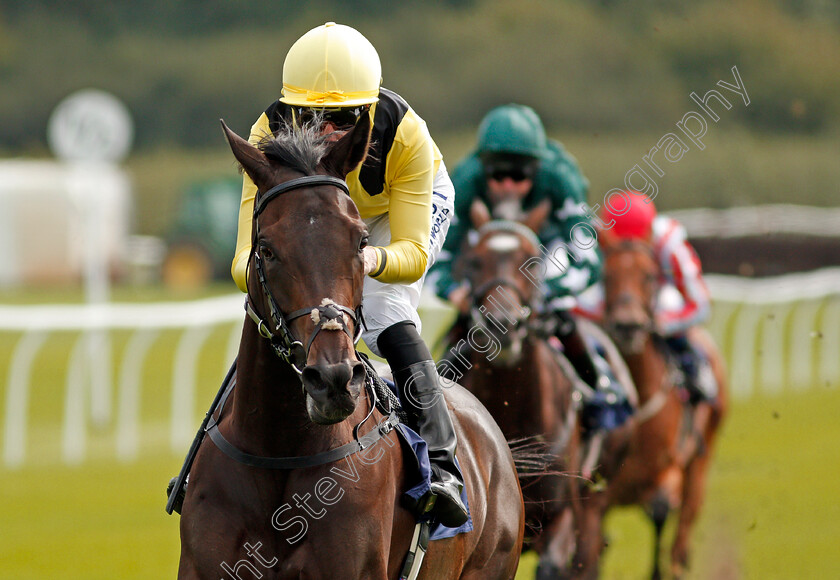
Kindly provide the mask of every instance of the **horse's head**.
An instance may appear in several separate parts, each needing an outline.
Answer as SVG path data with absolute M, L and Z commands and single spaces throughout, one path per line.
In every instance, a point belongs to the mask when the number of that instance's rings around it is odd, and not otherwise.
M 362 251 L 367 239 L 366 227 L 347 191 L 344 177 L 361 163 L 367 153 L 370 127 L 368 116 L 363 115 L 356 126 L 336 142 L 320 135 L 315 125 L 286 129 L 255 147 L 222 125 L 236 159 L 258 188 L 253 221 L 252 252 L 248 270 L 248 300 L 251 314 L 261 335 L 269 340 L 277 353 L 299 373 L 304 388 L 307 412 L 311 420 L 322 425 L 341 422 L 355 410 L 365 378 L 364 364 L 356 357 L 354 343 L 360 332 L 360 310 L 364 277 Z
M 463 256 L 463 272 L 471 287 L 471 325 L 482 329 L 495 337 L 501 349 L 491 363 L 511 367 L 519 360 L 528 329 L 526 324 L 531 315 L 531 308 L 541 292 L 520 269 L 528 260 L 539 256 L 539 240 L 529 225 L 544 220 L 547 213 L 545 204 L 538 206 L 518 221 L 492 220 L 481 202 L 477 202 L 472 208 L 471 215 L 473 224 L 478 230 L 478 240 Z
M 652 248 L 648 242 L 633 240 L 620 240 L 612 236 L 608 230 L 600 232 L 599 238 L 604 255 L 604 322 L 606 328 L 623 354 L 636 354 L 641 352 L 648 335 L 654 328 L 655 301 L 659 290 L 660 269 Z

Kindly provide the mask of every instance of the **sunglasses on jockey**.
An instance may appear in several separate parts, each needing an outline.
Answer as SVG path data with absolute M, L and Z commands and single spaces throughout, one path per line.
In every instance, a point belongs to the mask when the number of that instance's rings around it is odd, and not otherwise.
M 305 107 L 291 106 L 292 121 L 296 124 L 305 124 L 310 122 L 317 116 L 321 118 L 321 124 L 330 123 L 338 129 L 343 129 L 352 127 L 356 124 L 363 114 L 367 114 L 370 108 L 370 104 L 366 104 L 354 107 L 335 107 L 331 108 L 319 107 Z
M 508 178 L 515 182 L 521 182 L 528 179 L 533 179 L 536 172 L 536 166 L 532 164 L 522 166 L 500 165 L 501 166 L 489 165 L 485 167 L 485 174 L 486 178 L 497 182 L 501 182 Z

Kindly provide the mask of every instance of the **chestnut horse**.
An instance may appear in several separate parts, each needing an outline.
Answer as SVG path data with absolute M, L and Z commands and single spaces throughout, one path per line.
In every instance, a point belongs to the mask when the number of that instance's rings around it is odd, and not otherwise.
M 674 578 L 682 577 L 688 566 L 689 544 L 691 529 L 703 501 L 706 475 L 715 437 L 727 405 L 726 374 L 722 358 L 709 334 L 698 326 L 689 331 L 689 339 L 699 346 L 708 358 L 719 387 L 719 394 L 703 432 L 694 437 L 687 434 L 693 430 L 693 411 L 674 383 L 674 371 L 661 339 L 655 335 L 655 306 L 663 275 L 650 243 L 617 240 L 606 231 L 598 235 L 604 254 L 604 326 L 623 354 L 637 387 L 640 407 L 634 418 L 629 450 L 622 468 L 608 486 L 610 505 L 642 505 L 656 526 L 652 578 L 661 578 L 660 559 L 663 526 L 669 512 L 679 509 L 679 520 L 670 557 L 670 570 Z
M 546 216 L 546 206 L 537 206 L 518 221 L 491 221 L 482 204 L 475 204 L 471 213 L 472 223 L 478 230 L 478 241 L 461 255 L 459 267 L 470 284 L 472 304 L 470 318 L 459 337 L 449 336 L 451 346 L 442 365 L 442 374 L 457 377 L 488 408 L 509 441 L 517 441 L 514 451 L 526 505 L 526 524 L 533 532 L 526 541 L 539 555 L 538 578 L 577 577 L 582 565 L 576 556 L 590 551 L 579 526 L 581 522 L 597 520 L 596 530 L 603 508 L 589 514 L 590 505 L 581 501 L 582 481 L 578 474 L 581 466 L 583 443 L 578 415 L 579 397 L 574 384 L 579 380 L 572 366 L 549 341 L 550 332 L 545 320 L 538 313 L 543 310 L 541 292 L 519 268 L 529 260 L 539 256 L 539 241 L 533 232 Z
M 398 578 L 415 528 L 415 516 L 400 505 L 410 468 L 390 418 L 374 408 L 371 393 L 365 389 L 366 371 L 353 346 L 358 335 L 364 275 L 361 251 L 367 233 L 343 179 L 367 154 L 370 125 L 364 114 L 356 127 L 336 142 L 328 142 L 310 128 L 287 129 L 256 148 L 223 126 L 234 156 L 262 193 L 255 200 L 253 250 L 249 265 L 246 317 L 237 362 L 236 388 L 231 392 L 213 435 L 199 447 L 182 510 L 179 578 L 262 577 L 278 579 L 319 578 Z M 465 479 L 473 531 L 431 542 L 419 577 L 431 579 L 512 579 L 521 550 L 524 518 L 521 493 L 510 451 L 496 423 L 473 396 L 456 385 L 445 392 L 459 440 L 458 456 Z M 360 452 L 357 434 L 364 444 Z

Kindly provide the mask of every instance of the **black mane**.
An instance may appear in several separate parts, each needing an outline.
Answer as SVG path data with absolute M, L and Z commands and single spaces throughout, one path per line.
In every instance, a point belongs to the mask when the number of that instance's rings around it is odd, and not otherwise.
M 283 124 L 275 134 L 267 136 L 259 143 L 259 147 L 269 160 L 308 175 L 316 174 L 316 170 L 327 150 L 326 138 L 319 133 L 320 120 L 315 118 L 311 122 L 297 126 L 287 123 Z

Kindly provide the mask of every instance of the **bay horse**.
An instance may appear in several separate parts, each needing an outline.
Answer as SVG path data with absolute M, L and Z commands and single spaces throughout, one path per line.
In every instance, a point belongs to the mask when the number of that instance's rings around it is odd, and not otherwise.
M 343 179 L 367 156 L 371 123 L 364 114 L 356 126 L 335 142 L 320 137 L 315 127 L 289 128 L 255 147 L 221 123 L 233 155 L 258 188 L 253 221 L 253 248 L 248 271 L 247 311 L 237 360 L 236 383 L 207 440 L 198 449 L 182 509 L 179 578 L 398 578 L 415 528 L 415 515 L 403 508 L 400 499 L 407 485 L 409 465 L 390 417 L 375 408 L 371 391 L 364 388 L 367 372 L 353 345 L 358 336 L 364 274 L 361 253 L 367 231 Z M 521 551 L 524 520 L 521 493 L 510 451 L 496 423 L 473 396 L 456 385 L 445 392 L 459 440 L 458 457 L 465 480 L 473 531 L 430 542 L 420 579 L 512 579 Z
M 470 286 L 472 304 L 466 332 L 448 337 L 451 346 L 442 365 L 482 402 L 499 424 L 508 441 L 520 443 L 513 446 L 526 506 L 526 526 L 533 531 L 525 541 L 539 556 L 537 579 L 578 577 L 583 566 L 578 554 L 590 553 L 581 524 L 587 521 L 594 522 L 596 530 L 604 510 L 598 507 L 592 514 L 590 504 L 582 501 L 583 483 L 579 473 L 582 466 L 584 445 L 579 417 L 578 378 L 572 366 L 549 340 L 550 333 L 540 313 L 543 308 L 541 292 L 519 268 L 539 255 L 540 242 L 534 233 L 547 215 L 548 205 L 539 205 L 517 220 L 491 220 L 485 205 L 478 202 L 471 209 L 471 220 L 478 233 L 477 242 L 462 253 L 458 267 Z
M 670 571 L 674 578 L 681 578 L 688 568 L 690 534 L 704 498 L 706 476 L 716 434 L 726 411 L 727 403 L 727 382 L 723 359 L 710 335 L 699 326 L 689 330 L 689 339 L 698 346 L 708 359 L 718 385 L 718 396 L 712 407 L 705 429 L 697 437 L 686 434 L 692 430 L 692 411 L 675 382 L 674 369 L 655 330 L 655 308 L 663 274 L 649 242 L 617 240 L 606 229 L 598 234 L 604 254 L 604 326 L 624 356 L 638 390 L 640 406 L 631 424 L 633 430 L 624 464 L 608 487 L 610 505 L 641 505 L 653 521 L 655 533 L 652 579 L 662 578 L 660 559 L 663 527 L 670 511 L 679 510 L 679 519 L 670 556 Z

